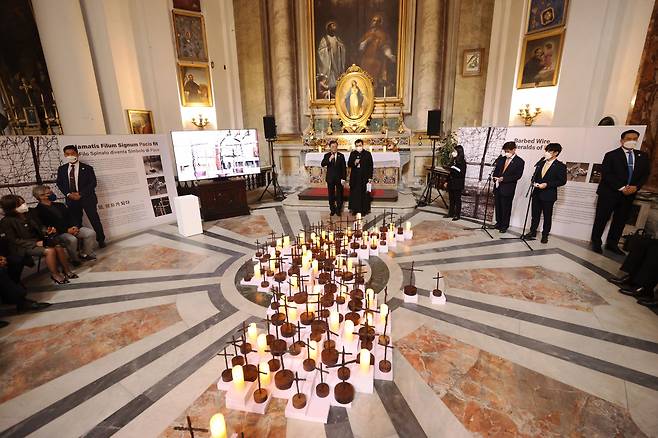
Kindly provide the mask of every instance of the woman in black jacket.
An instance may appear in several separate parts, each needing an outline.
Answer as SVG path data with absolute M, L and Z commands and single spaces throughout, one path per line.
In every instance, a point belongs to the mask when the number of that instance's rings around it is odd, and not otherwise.
M 452 153 L 453 159 L 449 168 L 448 169 L 450 172 L 447 183 L 445 185 L 449 193 L 449 212 L 443 217 L 452 217 L 454 221 L 459 220 L 461 215 L 461 198 L 465 183 L 466 164 L 464 150 L 461 145 L 457 145 Z
M 59 245 L 54 235 L 57 231 L 53 229 L 45 229 L 29 215 L 29 210 L 23 198 L 16 195 L 5 195 L 0 200 L 0 205 L 5 215 L 0 222 L 0 236 L 6 237 L 11 245 L 10 250 L 14 255 L 25 257 L 44 257 L 52 279 L 57 284 L 68 283 L 68 278 L 79 278 L 76 274 L 71 271 L 65 247 Z M 61 265 L 62 271 L 58 270 Z

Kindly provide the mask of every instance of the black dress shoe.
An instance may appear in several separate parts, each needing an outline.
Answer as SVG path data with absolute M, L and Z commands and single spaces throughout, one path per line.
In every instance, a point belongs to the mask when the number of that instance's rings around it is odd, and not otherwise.
M 548 242 L 548 235 L 542 235 L 540 243 L 541 242 L 543 244 L 547 244 Z
M 524 239 L 529 240 L 534 240 L 536 237 L 536 231 L 531 231 L 522 236 Z
M 623 286 L 627 284 L 630 280 L 630 276 L 626 274 L 620 277 L 612 277 L 608 278 L 608 282 L 619 286 Z
M 602 246 L 599 244 L 592 244 L 591 247 L 592 251 L 596 252 L 594 253 L 602 254 L 603 252 Z
M 104 248 L 108 245 L 104 242 L 106 241 L 99 241 L 98 244 L 99 248 Z
M 637 300 L 637 303 L 648 307 L 657 307 L 658 305 L 658 298 L 654 297 L 645 298 L 641 298 Z
M 0 328 L 3 328 L 9 325 L 10 323 L 6 321 L 0 321 Z
M 610 246 L 606 245 L 605 248 L 606 250 L 611 252 L 615 254 L 622 255 L 626 255 L 626 253 L 621 250 L 618 246 Z
M 500 229 L 500 224 L 496 223 L 497 224 L 492 225 L 492 228 L 496 229 Z
M 630 286 L 623 287 L 619 289 L 619 292 L 625 295 L 630 296 L 637 297 L 635 298 L 643 297 L 646 295 L 645 290 L 643 287 L 638 287 L 628 285 Z
M 456 216 L 452 218 L 452 221 L 456 221 L 461 219 L 460 216 Z
M 499 228 L 498 227 L 499 233 L 503 234 L 501 233 L 505 233 L 507 232 L 507 228 Z

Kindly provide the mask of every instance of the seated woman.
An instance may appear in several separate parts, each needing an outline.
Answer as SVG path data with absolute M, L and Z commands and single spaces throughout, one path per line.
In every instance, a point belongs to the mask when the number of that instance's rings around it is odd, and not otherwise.
M 44 231 L 40 224 L 29 215 L 29 209 L 23 198 L 16 195 L 5 195 L 0 200 L 0 205 L 5 215 L 0 222 L 0 236 L 4 235 L 11 245 L 10 250 L 13 255 L 44 257 L 52 279 L 57 284 L 68 283 L 68 278 L 79 278 L 76 274 L 72 272 L 70 268 L 66 249 L 60 245 L 55 235 L 56 231 L 53 227 Z M 62 271 L 58 270 L 61 265 Z
M 49 186 L 41 185 L 34 187 L 32 191 L 33 195 L 39 203 L 34 210 L 40 223 L 47 227 L 52 227 L 56 229 L 58 239 L 66 247 L 70 261 L 75 266 L 80 266 L 81 260 L 94 260 L 96 257 L 93 252 L 96 241 L 96 235 L 95 231 L 89 228 L 83 227 L 79 223 L 75 223 L 67 207 L 63 203 L 55 202 L 56 196 Z M 81 248 L 80 253 L 77 252 L 81 243 Z

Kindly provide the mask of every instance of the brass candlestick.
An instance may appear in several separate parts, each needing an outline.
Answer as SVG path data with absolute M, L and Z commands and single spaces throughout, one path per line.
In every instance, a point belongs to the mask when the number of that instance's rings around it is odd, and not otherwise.
M 525 126 L 532 126 L 534 121 L 541 113 L 541 107 L 536 107 L 533 112 L 530 109 L 530 105 L 526 103 L 525 107 L 520 108 L 517 115 L 524 120 Z

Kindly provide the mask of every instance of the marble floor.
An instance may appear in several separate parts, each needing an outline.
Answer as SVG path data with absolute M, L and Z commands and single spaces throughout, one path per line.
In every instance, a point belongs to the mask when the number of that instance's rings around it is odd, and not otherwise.
M 55 287 L 42 275 L 28 279 L 32 298 L 53 303 L 45 312 L 16 315 L 9 309 L 0 309 L 0 317 L 12 323 L 0 331 L 0 437 L 190 437 L 189 424 L 195 437 L 208 437 L 208 420 L 213 413 L 224 412 L 229 430 L 251 437 L 572 437 L 658 437 L 658 316 L 618 291 L 605 277 L 617 273 L 618 261 L 593 253 L 578 243 L 553 237 L 546 246 L 532 241 L 533 252 L 518 240 L 491 239 L 468 221 L 449 222 L 433 207 L 400 213 L 414 225 L 415 239 L 371 260 L 369 285 L 379 292 L 388 284 L 389 305 L 393 313 L 394 381 L 376 381 L 374 394 L 359 394 L 350 408 L 332 407 L 327 425 L 285 418 L 283 401 L 273 400 L 264 416 L 226 409 L 224 395 L 215 385 L 225 365 L 217 354 L 243 322 L 262 319 L 268 297 L 254 288 L 239 285 L 258 238 L 261 242 L 270 233 L 292 233 L 328 217 L 324 208 L 289 208 L 279 204 L 262 204 L 250 216 L 206 223 L 204 235 L 182 238 L 174 225 L 165 225 L 114 241 L 99 253 L 99 259 L 79 269 L 80 278 L 68 285 Z M 420 293 L 418 304 L 404 303 L 400 291 L 412 262 L 422 271 L 415 274 Z M 433 306 L 428 295 L 438 271 L 446 278 L 448 304 Z M 374 209 L 366 221 L 379 221 L 381 211 Z

